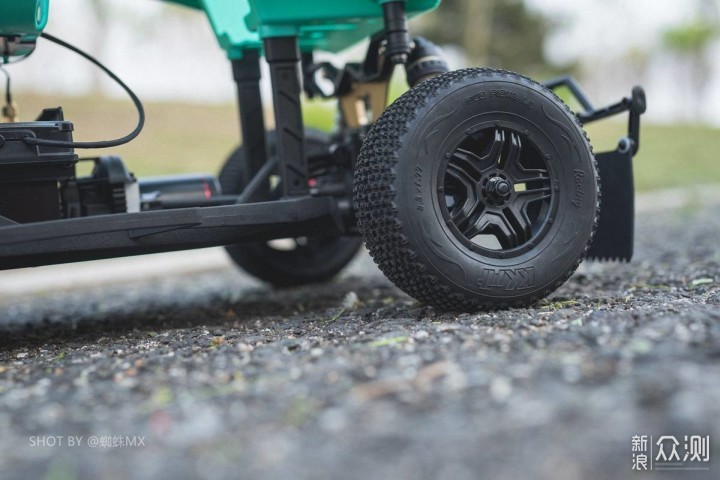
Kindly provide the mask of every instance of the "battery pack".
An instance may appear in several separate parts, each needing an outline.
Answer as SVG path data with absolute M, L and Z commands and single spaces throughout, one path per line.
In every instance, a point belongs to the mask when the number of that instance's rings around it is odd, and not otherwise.
M 72 141 L 73 123 L 64 120 L 61 108 L 45 109 L 36 122 L 0 123 L 0 216 L 17 223 L 24 223 L 58 219 L 62 216 L 58 186 L 59 182 L 72 178 L 75 174 L 75 165 L 79 159 L 72 148 L 29 145 L 23 140 L 27 137 L 32 137 L 53 140 Z

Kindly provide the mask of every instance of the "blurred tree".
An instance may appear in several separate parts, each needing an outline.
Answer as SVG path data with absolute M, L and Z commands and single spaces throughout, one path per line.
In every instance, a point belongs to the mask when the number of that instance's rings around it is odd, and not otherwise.
M 550 28 L 549 22 L 539 14 L 529 11 L 523 0 L 443 0 L 440 8 L 418 25 L 418 32 L 442 44 L 454 44 L 460 46 L 466 53 L 469 62 L 476 65 L 499 67 L 526 73 L 532 73 L 546 70 L 547 65 L 543 50 L 545 38 Z
M 663 44 L 675 57 L 679 67 L 678 73 L 686 78 L 693 92 L 694 103 L 688 111 L 688 116 L 695 121 L 697 113 L 702 111 L 704 104 L 704 93 L 710 80 L 711 68 L 709 58 L 709 50 L 720 32 L 720 23 L 717 3 L 713 0 L 700 0 L 695 3 L 696 13 L 696 19 L 666 29 L 663 33 Z

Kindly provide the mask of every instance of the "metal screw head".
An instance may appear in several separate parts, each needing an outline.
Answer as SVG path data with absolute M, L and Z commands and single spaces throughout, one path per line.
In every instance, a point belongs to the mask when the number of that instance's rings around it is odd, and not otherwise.
M 506 199 L 510 194 L 512 190 L 512 187 L 508 181 L 503 178 L 497 176 L 489 179 L 487 186 L 487 192 L 493 197 L 499 200 Z
M 508 182 L 506 181 L 501 181 L 497 183 L 496 188 L 497 193 L 503 196 L 505 196 L 510 193 L 510 186 Z

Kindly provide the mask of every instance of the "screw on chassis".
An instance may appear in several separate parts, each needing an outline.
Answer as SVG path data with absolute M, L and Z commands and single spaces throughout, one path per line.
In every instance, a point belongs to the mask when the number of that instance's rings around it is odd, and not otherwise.
M 78 158 L 77 149 L 105 148 L 131 141 L 141 130 L 145 116 L 139 99 L 114 74 L 89 55 L 44 32 L 50 0 L 21 0 L 0 3 L 0 45 L 3 65 L 25 59 L 45 38 L 89 59 L 127 90 L 139 112 L 138 128 L 127 136 L 113 141 L 75 142 L 72 127 L 60 108 L 45 109 L 34 122 L 18 122 L 9 90 L 0 128 L 0 268 L 6 269 L 222 245 L 241 268 L 279 287 L 329 280 L 348 263 L 365 241 L 372 256 L 389 279 L 417 299 L 443 309 L 473 309 L 528 304 L 550 293 L 569 277 L 583 258 L 631 260 L 633 235 L 633 196 L 632 159 L 639 149 L 640 115 L 646 110 L 643 89 L 635 87 L 630 96 L 604 108 L 595 108 L 572 78 L 564 77 L 542 84 L 512 72 L 483 68 L 449 71 L 441 50 L 427 39 L 409 36 L 407 19 L 437 8 L 441 0 L 298 0 L 171 0 L 205 13 L 230 62 L 237 89 L 243 144 L 228 159 L 219 176 L 197 175 L 136 179 L 117 156 Z M 594 155 L 581 125 L 628 111 L 628 132 L 615 150 Z M 340 115 L 334 131 L 328 134 L 303 128 L 301 95 L 336 99 Z M 338 66 L 313 59 L 315 50 L 335 52 L 369 38 L 365 61 Z M 275 130 L 266 129 L 260 93 L 260 59 L 264 56 L 269 66 L 275 116 Z M 410 89 L 389 107 L 387 101 L 389 79 L 398 65 L 404 68 Z M 583 108 L 572 113 L 552 92 L 565 86 Z M 90 176 L 77 176 L 75 167 L 80 160 L 94 165 Z

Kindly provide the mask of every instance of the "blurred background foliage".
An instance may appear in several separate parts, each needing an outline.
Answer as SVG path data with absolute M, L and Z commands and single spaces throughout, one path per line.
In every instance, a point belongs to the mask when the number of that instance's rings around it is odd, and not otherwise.
M 566 65 L 555 67 L 549 63 L 545 55 L 545 40 L 554 27 L 552 19 L 530 10 L 523 0 L 443 0 L 440 8 L 434 14 L 419 18 L 416 31 L 440 44 L 458 46 L 464 53 L 469 64 L 501 68 L 521 72 L 533 76 L 555 73 L 561 68 L 565 71 L 571 70 L 574 65 Z

